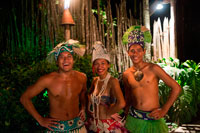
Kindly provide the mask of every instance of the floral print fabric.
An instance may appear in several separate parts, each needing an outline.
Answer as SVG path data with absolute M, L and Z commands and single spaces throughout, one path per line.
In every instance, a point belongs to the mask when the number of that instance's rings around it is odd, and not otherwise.
M 128 133 L 128 130 L 124 128 L 121 122 L 117 121 L 116 121 L 113 119 L 112 118 L 110 119 L 99 120 L 90 118 L 88 121 L 87 126 L 87 127 L 89 131 L 89 132 L 102 133 Z

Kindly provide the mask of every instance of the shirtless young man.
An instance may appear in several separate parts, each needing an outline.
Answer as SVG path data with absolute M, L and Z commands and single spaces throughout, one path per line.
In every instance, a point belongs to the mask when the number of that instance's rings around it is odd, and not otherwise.
M 129 114 L 126 120 L 126 127 L 130 132 L 151 133 L 167 133 L 168 129 L 165 123 L 163 118 L 166 114 L 178 96 L 181 91 L 181 88 L 177 82 L 172 78 L 159 66 L 155 64 L 144 62 L 143 58 L 145 54 L 144 44 L 146 39 L 144 36 L 148 34 L 142 32 L 149 32 L 143 27 L 137 26 L 129 30 L 128 41 L 128 54 L 132 61 L 133 65 L 132 67 L 126 70 L 123 74 L 123 80 L 125 87 L 125 93 L 126 105 L 125 110 L 126 114 L 129 110 Z M 159 103 L 159 87 L 158 87 L 160 78 L 167 86 L 171 87 L 171 93 L 166 103 L 161 107 Z
M 29 87 L 27 89 L 23 94 L 20 99 L 21 102 L 26 109 L 37 121 L 40 125 L 46 128 L 51 131 L 64 131 L 71 132 L 76 131 L 83 133 L 87 132 L 86 131 L 83 120 L 85 119 L 85 112 L 86 86 L 86 79 L 87 81 L 86 75 L 80 72 L 73 70 L 73 66 L 74 62 L 73 57 L 73 52 L 72 45 L 67 44 L 63 44 L 63 46 L 57 49 L 55 53 L 58 67 L 58 71 L 45 75 L 39 78 L 39 79 L 36 83 Z M 47 88 L 50 106 L 50 112 L 49 117 L 44 117 L 39 114 L 30 100 L 37 95 L 45 89 Z

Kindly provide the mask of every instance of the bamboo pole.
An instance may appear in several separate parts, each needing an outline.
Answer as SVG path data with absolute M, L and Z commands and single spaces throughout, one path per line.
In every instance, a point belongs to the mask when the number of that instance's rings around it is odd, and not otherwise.
M 176 55 L 177 51 L 176 53 L 177 50 L 175 46 L 175 15 L 174 17 L 175 13 L 175 1 L 173 0 L 171 0 L 170 5 L 171 5 L 170 10 L 171 11 L 170 16 L 171 14 L 170 23 L 170 57 L 175 58 L 177 57 L 177 53 Z
M 89 45 L 88 43 L 89 47 L 89 53 L 92 53 L 93 37 L 92 38 L 93 34 L 92 21 L 93 17 L 92 14 L 93 16 L 92 11 L 92 2 L 93 1 L 89 0 L 89 5 L 88 3 L 89 7 L 88 10 L 89 8 L 88 12 L 89 10 L 89 27 L 90 25 L 89 30 L 89 37 L 90 41 L 89 39 Z
M 168 18 L 165 17 L 163 23 L 163 37 L 164 35 L 163 40 L 163 57 L 165 58 L 169 58 L 169 51 L 170 53 L 169 48 L 169 29 Z
M 159 33 L 158 38 L 158 51 L 159 55 L 158 53 L 160 59 L 164 58 L 163 57 L 163 47 L 162 49 L 163 41 L 163 34 L 161 24 L 160 18 L 158 18 L 158 29 Z
M 157 21 L 154 21 L 153 26 L 153 60 L 156 61 L 157 61 L 158 57 L 158 52 L 157 51 L 158 47 L 157 42 L 157 38 L 158 34 L 157 36 L 158 32 L 158 26 Z
M 81 9 L 81 28 L 82 30 L 81 29 L 82 33 L 81 31 L 82 35 L 81 39 L 82 37 L 82 42 L 85 42 L 86 38 L 85 37 L 85 14 L 84 16 L 85 12 L 85 9 L 84 11 L 85 5 L 85 1 L 87 0 L 82 0 Z
M 85 29 L 86 33 L 86 53 L 89 54 L 89 44 L 88 46 L 89 42 L 89 25 L 88 16 L 89 18 L 88 13 L 89 13 L 88 9 L 88 5 L 86 2 L 85 7 L 86 12 L 85 15 L 85 20 L 86 26 L 85 24 L 86 30 Z M 87 0 L 86 0 L 87 2 L 89 1 Z
M 102 41 L 102 36 L 103 38 L 102 33 L 102 27 L 100 26 L 102 26 L 101 22 L 102 20 L 102 16 L 100 14 L 100 2 L 101 1 L 97 0 L 97 10 L 98 18 L 98 22 L 99 34 L 100 32 L 99 36 L 99 40 Z
M 117 31 L 118 29 L 117 36 L 117 43 L 118 41 L 117 54 L 116 52 L 117 56 L 117 60 L 118 72 L 121 72 L 121 57 L 119 48 L 120 46 L 120 37 L 121 23 L 120 12 L 119 14 L 120 10 L 119 8 L 121 7 L 118 7 L 117 3 L 116 5 L 117 19 Z

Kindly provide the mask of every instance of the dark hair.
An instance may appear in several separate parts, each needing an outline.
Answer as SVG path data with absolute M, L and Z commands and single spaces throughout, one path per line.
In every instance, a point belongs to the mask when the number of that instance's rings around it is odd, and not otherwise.
M 111 63 L 107 60 L 103 58 L 98 58 L 98 59 L 102 59 L 106 60 L 109 65 Z M 97 59 L 95 60 L 93 61 L 92 66 L 94 64 Z
M 128 47 L 128 51 L 129 51 L 131 46 L 136 45 L 134 44 Z M 144 46 L 142 46 L 139 44 L 137 44 L 141 46 L 144 51 Z

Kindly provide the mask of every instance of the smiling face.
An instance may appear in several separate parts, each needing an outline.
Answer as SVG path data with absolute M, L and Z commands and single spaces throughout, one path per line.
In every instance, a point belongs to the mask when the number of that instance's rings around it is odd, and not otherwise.
M 72 54 L 68 52 L 64 51 L 66 52 L 59 53 L 61 54 L 58 56 L 57 64 L 59 68 L 59 70 L 63 72 L 67 72 L 71 70 L 72 70 L 73 66 L 74 63 Z
M 143 56 L 145 55 L 145 51 L 139 44 L 135 44 L 131 46 L 128 51 L 128 55 L 129 55 L 131 59 L 134 64 L 139 64 L 137 63 L 143 62 Z
M 95 71 L 98 75 L 103 77 L 107 75 L 108 67 L 109 69 L 110 65 L 107 60 L 103 59 L 96 59 L 93 64 L 93 66 L 95 70 Z

